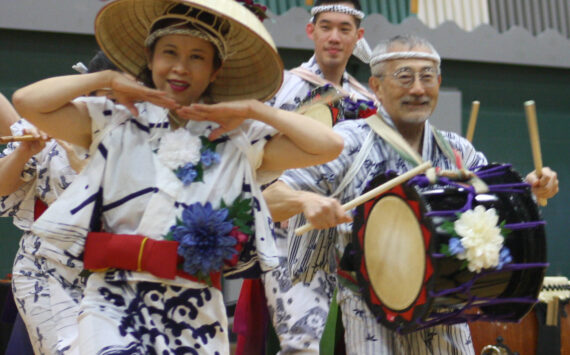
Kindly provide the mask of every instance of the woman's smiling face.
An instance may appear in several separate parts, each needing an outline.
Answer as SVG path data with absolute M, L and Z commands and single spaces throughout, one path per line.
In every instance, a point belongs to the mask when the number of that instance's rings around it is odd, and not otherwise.
M 152 79 L 157 89 L 166 92 L 181 105 L 188 105 L 198 101 L 208 86 L 215 78 L 218 71 L 214 67 L 214 56 L 216 55 L 213 44 L 200 38 L 187 35 L 173 34 L 161 37 L 157 41 L 148 67 L 152 72 Z

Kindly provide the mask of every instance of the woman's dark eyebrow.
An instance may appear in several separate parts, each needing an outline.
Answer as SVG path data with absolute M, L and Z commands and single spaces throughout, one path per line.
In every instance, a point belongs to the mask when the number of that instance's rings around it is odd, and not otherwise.
M 163 45 L 166 47 L 178 48 L 178 46 L 172 43 L 167 43 Z M 190 50 L 193 52 L 205 52 L 205 50 L 201 48 L 194 48 Z

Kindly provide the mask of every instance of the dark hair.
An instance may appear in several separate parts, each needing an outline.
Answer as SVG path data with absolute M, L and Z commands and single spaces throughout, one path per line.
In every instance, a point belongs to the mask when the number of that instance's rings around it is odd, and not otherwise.
M 349 3 L 353 5 L 356 10 L 362 10 L 359 0 L 316 0 L 313 6 L 330 5 L 345 3 Z M 356 27 L 359 28 L 361 23 L 361 19 L 355 18 Z M 317 19 L 319 14 L 318 14 L 314 16 L 313 20 L 313 24 L 317 23 Z
M 93 73 L 101 71 L 108 70 L 121 71 L 114 63 L 112 63 L 102 50 L 99 50 L 91 59 L 88 64 L 87 67 L 88 70 L 87 73 Z M 89 96 L 96 96 L 97 91 L 93 91 L 89 93 Z
M 103 51 L 99 50 L 92 58 L 89 62 L 87 66 L 88 70 L 88 73 L 92 73 L 105 70 L 112 70 L 119 71 L 118 67 L 110 61 Z

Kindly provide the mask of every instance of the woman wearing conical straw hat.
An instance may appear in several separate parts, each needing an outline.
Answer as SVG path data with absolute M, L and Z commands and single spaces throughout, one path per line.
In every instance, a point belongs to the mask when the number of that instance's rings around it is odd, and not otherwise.
M 96 17 L 96 38 L 108 57 L 127 73 L 137 77 L 146 87 L 126 75 L 106 71 L 94 74 L 50 78 L 16 91 L 13 101 L 20 113 L 51 135 L 91 149 L 91 161 L 77 179 L 34 225 L 34 232 L 74 255 L 84 255 L 85 267 L 90 270 L 79 318 L 79 339 L 73 346 L 85 354 L 124 353 L 179 353 L 224 354 L 229 352 L 227 321 L 220 286 L 220 273 L 230 277 L 252 276 L 277 264 L 270 217 L 258 185 L 276 177 L 280 170 L 323 163 L 336 157 L 342 149 L 342 139 L 321 123 L 264 105 L 261 101 L 271 97 L 279 87 L 282 77 L 282 64 L 271 39 L 261 23 L 247 8 L 232 0 L 117 0 L 104 7 Z M 105 98 L 75 98 L 101 88 L 111 89 L 117 104 Z

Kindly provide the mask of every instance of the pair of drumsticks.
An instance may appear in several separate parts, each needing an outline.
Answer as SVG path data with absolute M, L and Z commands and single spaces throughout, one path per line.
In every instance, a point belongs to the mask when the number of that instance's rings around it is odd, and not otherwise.
M 524 102 L 524 106 L 530 138 L 534 164 L 536 173 L 539 180 L 542 175 L 542 168 L 543 166 L 537 120 L 536 107 L 535 103 L 532 99 L 528 101 Z M 466 135 L 466 139 L 470 142 L 472 142 L 480 104 L 480 101 L 473 101 Z M 547 200 L 543 198 L 538 198 L 538 204 L 542 206 L 547 206 Z

